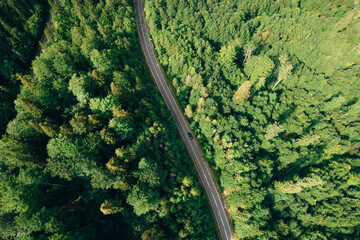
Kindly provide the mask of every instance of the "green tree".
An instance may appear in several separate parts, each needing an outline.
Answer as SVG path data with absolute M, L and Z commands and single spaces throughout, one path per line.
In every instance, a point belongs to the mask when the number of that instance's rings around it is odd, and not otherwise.
M 262 55 L 258 56 L 253 56 L 249 59 L 246 62 L 244 68 L 246 75 L 251 77 L 251 81 L 254 85 L 260 78 L 267 78 L 271 75 L 273 68 L 274 70 L 275 65 L 271 59 L 267 56 L 265 55 Z
M 152 210 L 154 210 L 158 207 L 160 199 L 160 194 L 156 191 L 151 190 L 141 185 L 135 185 L 131 190 L 127 198 L 127 203 L 133 206 L 135 214 L 138 215 L 142 215 Z
M 90 52 L 90 57 L 91 61 L 94 66 L 99 72 L 104 73 L 107 71 L 111 69 L 112 64 L 104 52 L 101 52 L 95 49 Z
M 72 92 L 79 102 L 84 104 L 88 102 L 90 97 L 88 90 L 90 83 L 90 78 L 89 80 L 86 76 L 82 76 L 78 77 L 77 75 L 73 75 L 70 80 L 69 83 L 69 90 Z

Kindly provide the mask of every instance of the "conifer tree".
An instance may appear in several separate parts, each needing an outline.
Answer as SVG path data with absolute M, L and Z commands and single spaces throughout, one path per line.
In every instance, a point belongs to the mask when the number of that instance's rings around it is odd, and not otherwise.
M 238 89 L 234 95 L 233 97 L 233 101 L 238 104 L 243 104 L 250 96 L 250 91 L 251 85 L 250 81 L 245 81 Z

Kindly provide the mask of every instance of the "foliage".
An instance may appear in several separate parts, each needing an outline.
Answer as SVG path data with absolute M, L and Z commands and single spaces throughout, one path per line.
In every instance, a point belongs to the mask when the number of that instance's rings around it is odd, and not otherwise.
M 38 41 L 40 40 L 47 16 L 47 1 L 43 0 L 9 0 L 0 2 L 0 52 L 2 53 L 0 57 L 0 134 L 5 133 L 6 125 L 15 115 L 13 102 L 18 92 L 18 78 L 24 84 L 30 84 L 28 76 L 23 76 L 18 73 L 24 73 L 28 71 L 32 61 L 38 49 Z
M 247 239 L 359 239 L 360 188 L 354 184 L 359 175 L 359 150 L 360 142 L 359 113 L 359 56 L 360 46 L 359 2 L 331 0 L 322 1 L 310 0 L 294 1 L 250 0 L 236 1 L 210 0 L 186 1 L 175 0 L 169 1 L 145 1 L 145 13 L 157 54 L 166 74 L 170 77 L 172 85 L 202 145 L 206 158 L 217 172 L 232 218 L 236 237 Z M 200 95 L 200 88 L 205 89 L 206 95 Z
M 17 116 L 8 126 L 6 133 L 0 143 L 0 210 L 0 239 L 116 239 L 120 236 L 125 239 L 176 239 L 183 235 L 190 239 L 216 239 L 216 234 L 206 200 L 198 182 L 183 179 L 194 179 L 196 174 L 171 118 L 142 61 L 139 43 L 137 38 L 134 12 L 130 1 L 64 0 L 60 1 L 49 1 L 52 8 L 52 24 L 44 31 L 48 41 L 42 45 L 42 53 L 33 62 L 32 69 L 35 75 L 17 75 L 22 84 L 20 93 L 15 102 Z M 26 6 L 30 6 L 32 2 L 18 0 Z

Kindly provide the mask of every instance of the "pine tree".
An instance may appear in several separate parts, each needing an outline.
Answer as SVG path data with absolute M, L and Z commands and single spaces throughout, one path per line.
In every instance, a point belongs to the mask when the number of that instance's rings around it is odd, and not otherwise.
M 105 200 L 105 202 L 101 204 L 100 211 L 105 215 L 115 214 L 120 212 L 124 210 L 124 208 L 121 203 L 120 201 L 112 200 Z
M 275 137 L 280 133 L 284 131 L 284 129 L 279 125 L 275 122 L 274 124 L 271 124 L 266 127 L 266 131 L 265 138 L 267 140 L 269 140 Z
M 23 75 L 18 73 L 16 73 L 16 76 L 18 80 L 20 80 L 23 85 L 29 88 L 30 92 L 33 92 L 34 90 L 34 84 L 32 84 L 32 80 L 31 76 L 27 75 Z
M 238 104 L 242 104 L 250 97 L 250 93 L 251 83 L 250 81 L 245 81 L 238 89 L 234 95 L 233 97 L 233 101 Z
M 192 109 L 190 105 L 187 105 L 185 109 L 185 114 L 188 118 L 192 118 L 193 114 Z
M 280 64 L 278 76 L 277 81 L 274 85 L 272 89 L 272 92 L 278 84 L 283 80 L 286 80 L 291 73 L 293 67 L 288 61 L 288 59 L 286 55 L 281 55 L 279 59 L 280 60 Z
M 36 119 L 41 119 L 43 115 L 43 110 L 42 110 L 30 99 L 25 98 L 21 99 L 17 99 L 15 103 L 20 105 L 22 107 L 28 112 Z
M 318 135 L 308 135 L 310 136 L 306 136 L 300 139 L 297 143 L 301 146 L 302 146 L 306 147 L 313 144 L 319 140 L 320 138 L 320 136 Z

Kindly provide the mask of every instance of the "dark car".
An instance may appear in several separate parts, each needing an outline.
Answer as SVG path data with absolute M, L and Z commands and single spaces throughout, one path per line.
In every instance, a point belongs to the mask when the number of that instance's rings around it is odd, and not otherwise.
M 189 132 L 187 134 L 190 140 L 194 139 L 193 138 L 192 134 Z

